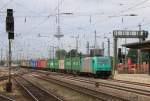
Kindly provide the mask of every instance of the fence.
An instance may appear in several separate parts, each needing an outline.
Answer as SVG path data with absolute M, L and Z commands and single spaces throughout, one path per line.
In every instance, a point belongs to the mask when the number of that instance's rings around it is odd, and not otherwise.
M 126 74 L 124 73 L 131 74 L 148 74 L 148 69 L 149 65 L 147 64 L 132 64 L 130 65 L 126 64 L 128 65 L 124 64 L 119 64 L 118 63 L 117 68 L 118 73 Z

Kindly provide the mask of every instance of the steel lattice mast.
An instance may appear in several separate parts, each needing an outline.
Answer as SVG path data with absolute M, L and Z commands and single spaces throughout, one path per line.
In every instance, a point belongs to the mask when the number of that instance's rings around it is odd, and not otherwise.
M 57 17 L 56 16 L 57 20 L 56 24 L 57 22 L 57 27 L 56 34 L 54 35 L 58 40 L 58 50 L 60 47 L 60 38 L 61 38 L 65 35 L 61 34 L 60 21 L 60 9 L 59 0 L 58 1 L 58 6 Z

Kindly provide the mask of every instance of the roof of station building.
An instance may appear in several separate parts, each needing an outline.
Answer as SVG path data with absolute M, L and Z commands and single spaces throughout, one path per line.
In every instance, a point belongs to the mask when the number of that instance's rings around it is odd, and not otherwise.
M 148 41 L 138 42 L 126 44 L 121 45 L 124 47 L 135 49 L 139 49 L 146 50 L 150 50 L 150 40 L 146 40 Z

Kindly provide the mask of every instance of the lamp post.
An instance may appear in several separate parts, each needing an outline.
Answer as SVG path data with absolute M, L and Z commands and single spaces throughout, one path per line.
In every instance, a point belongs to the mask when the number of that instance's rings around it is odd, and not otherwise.
M 98 48 L 97 43 L 97 38 L 101 38 L 101 36 L 98 36 L 96 30 L 93 32 L 95 33 L 94 38 L 94 49 Z M 94 53 L 95 55 L 95 52 Z
M 76 57 L 78 53 L 78 41 L 79 35 L 75 36 L 71 36 L 71 38 L 75 38 L 76 40 Z
M 105 45 L 104 44 L 106 43 L 102 42 L 102 44 L 103 56 L 105 56 L 105 46 L 104 48 Z
M 103 38 L 107 38 L 108 46 L 108 50 L 107 55 L 110 56 L 110 38 L 106 37 Z
M 58 48 L 54 46 L 54 45 L 49 47 L 52 48 L 52 57 L 54 61 L 54 59 L 55 49 Z

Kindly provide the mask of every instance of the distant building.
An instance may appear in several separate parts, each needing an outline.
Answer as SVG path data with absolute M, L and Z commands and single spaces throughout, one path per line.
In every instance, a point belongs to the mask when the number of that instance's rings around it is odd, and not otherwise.
M 91 49 L 90 51 L 90 55 L 91 57 L 96 56 L 104 56 L 104 54 L 103 49 Z

